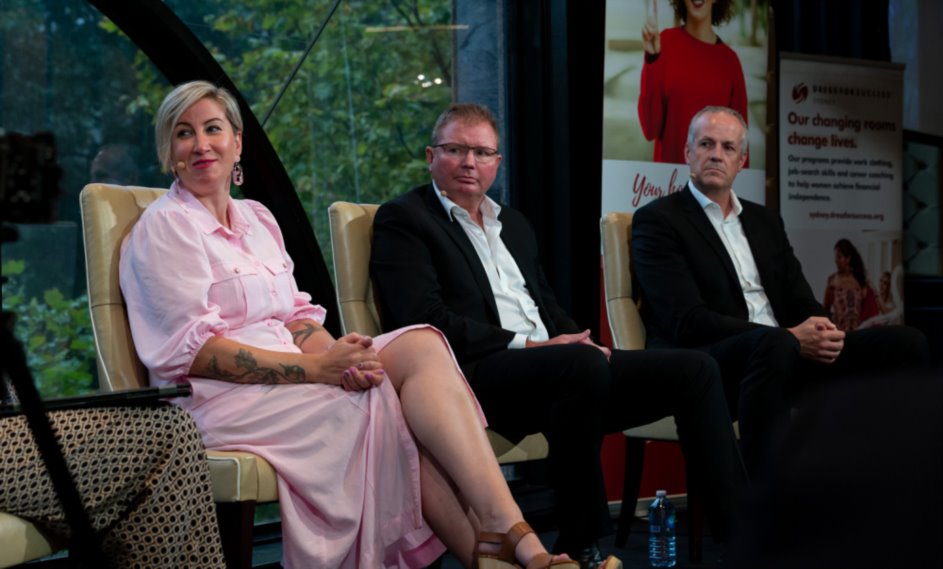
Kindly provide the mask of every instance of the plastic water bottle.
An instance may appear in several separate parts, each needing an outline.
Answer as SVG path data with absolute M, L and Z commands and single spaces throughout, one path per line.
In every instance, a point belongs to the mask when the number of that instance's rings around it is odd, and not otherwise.
M 677 561 L 675 524 L 675 506 L 667 499 L 665 490 L 657 490 L 655 499 L 649 507 L 649 559 L 651 567 L 674 567 Z

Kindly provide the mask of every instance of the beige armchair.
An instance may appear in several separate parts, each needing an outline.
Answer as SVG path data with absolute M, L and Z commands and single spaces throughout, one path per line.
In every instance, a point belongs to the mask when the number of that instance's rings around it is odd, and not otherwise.
M 630 259 L 632 213 L 615 212 L 605 215 L 601 221 L 601 231 L 606 308 L 614 348 L 629 350 L 645 349 L 646 333 L 633 294 Z M 624 546 L 628 538 L 637 503 L 645 451 L 645 442 L 649 440 L 678 442 L 676 425 L 673 417 L 667 417 L 660 420 L 624 431 L 626 439 L 625 472 L 623 483 L 623 495 L 615 542 L 617 546 Z M 703 517 L 700 512 L 699 501 L 689 493 L 688 500 L 691 528 L 689 540 L 689 558 L 692 563 L 700 562 L 702 554 Z
M 372 336 L 381 334 L 380 316 L 374 298 L 372 282 L 369 275 L 369 261 L 371 252 L 373 221 L 378 206 L 374 204 L 358 204 L 346 202 L 334 202 L 329 209 L 329 216 L 335 275 L 341 322 L 344 333 L 356 332 Z M 546 458 L 548 454 L 548 443 L 542 434 L 529 435 L 516 444 L 488 428 L 487 434 L 500 464 L 505 464 Z
M 97 349 L 100 389 L 106 391 L 132 389 L 147 386 L 148 373 L 137 356 L 131 336 L 125 304 L 119 286 L 118 267 L 121 243 L 146 207 L 166 191 L 161 189 L 97 184 L 87 184 L 80 195 L 91 319 Z M 257 502 L 272 502 L 278 500 L 275 470 L 262 458 L 247 452 L 208 451 L 209 468 L 219 519 L 223 545 L 228 567 L 252 567 L 252 535 L 255 507 Z
M 601 231 L 606 308 L 614 349 L 636 350 L 645 348 L 646 334 L 636 303 L 633 297 L 630 263 L 631 213 L 609 213 L 601 219 Z M 667 417 L 658 421 L 623 431 L 626 438 L 625 471 L 623 483 L 623 495 L 615 543 L 621 547 L 626 543 L 637 503 L 645 451 L 645 440 L 678 441 L 674 417 Z
M 0 568 L 12 567 L 43 557 L 61 549 L 66 546 L 65 540 L 57 536 L 48 534 L 29 521 L 7 513 L 0 512 Z

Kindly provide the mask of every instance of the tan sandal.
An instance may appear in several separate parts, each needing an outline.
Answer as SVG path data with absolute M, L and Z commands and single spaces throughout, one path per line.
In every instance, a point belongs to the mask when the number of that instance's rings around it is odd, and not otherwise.
M 504 534 L 492 532 L 481 532 L 479 536 L 479 548 L 477 554 L 477 569 L 522 569 L 515 556 L 516 546 L 524 536 L 535 532 L 526 522 L 522 521 L 512 526 L 508 532 Z M 537 555 L 528 563 L 526 569 L 581 569 L 576 561 L 561 558 L 545 552 Z M 481 552 L 480 547 L 483 543 L 500 546 L 500 550 L 497 554 Z

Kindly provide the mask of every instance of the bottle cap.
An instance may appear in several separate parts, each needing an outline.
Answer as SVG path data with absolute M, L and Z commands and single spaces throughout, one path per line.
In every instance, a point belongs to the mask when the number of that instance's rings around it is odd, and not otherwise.
M 656 493 L 656 497 L 658 498 L 662 498 L 666 497 L 666 490 L 657 490 Z

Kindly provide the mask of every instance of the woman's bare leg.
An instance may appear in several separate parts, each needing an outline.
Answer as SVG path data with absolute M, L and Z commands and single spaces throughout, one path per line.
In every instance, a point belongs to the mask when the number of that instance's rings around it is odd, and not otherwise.
M 420 449 L 421 492 L 424 518 L 439 538 L 464 567 L 470 567 L 473 561 L 474 551 L 479 530 L 477 517 L 468 505 L 462 502 L 454 485 L 438 463 L 426 450 Z
M 469 393 L 441 336 L 432 329 L 417 329 L 404 333 L 389 343 L 380 353 L 380 358 L 389 379 L 399 393 L 405 418 L 418 441 L 441 466 L 446 476 L 451 479 L 477 515 L 481 531 L 504 533 L 523 517 L 506 484 Z M 528 560 L 545 550 L 536 535 L 530 534 L 519 542 L 517 553 L 519 560 Z M 436 491 L 445 491 L 441 486 Z

